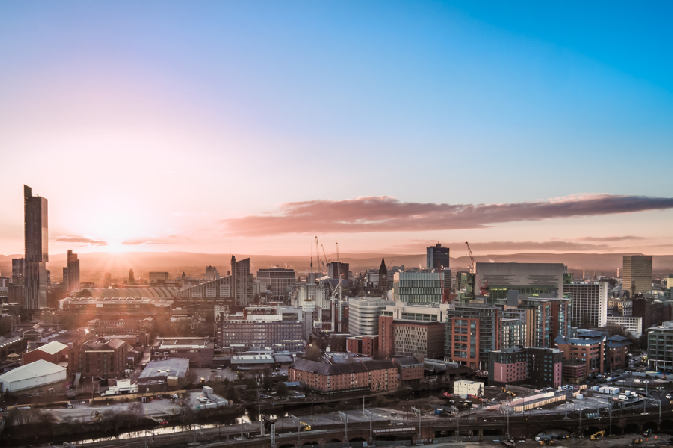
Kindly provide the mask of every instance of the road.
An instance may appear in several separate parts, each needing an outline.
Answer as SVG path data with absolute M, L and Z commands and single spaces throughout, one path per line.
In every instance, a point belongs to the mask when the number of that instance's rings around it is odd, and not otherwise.
M 92 412 L 97 411 L 103 413 L 108 411 L 119 412 L 128 412 L 131 403 L 115 403 L 107 406 L 103 405 L 99 405 L 93 406 L 89 404 L 75 404 L 74 409 L 65 409 L 61 408 L 51 409 L 48 411 L 59 421 L 78 419 L 89 420 Z M 167 399 L 162 400 L 157 400 L 147 403 L 143 403 L 143 414 L 149 416 L 180 414 L 181 408 L 178 403 L 174 403 Z

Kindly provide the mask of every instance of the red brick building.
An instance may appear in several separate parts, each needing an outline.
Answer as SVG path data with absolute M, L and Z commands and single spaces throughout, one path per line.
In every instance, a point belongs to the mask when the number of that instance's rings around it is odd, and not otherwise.
M 398 389 L 398 370 L 392 361 L 354 361 L 329 363 L 312 361 L 304 359 L 299 359 L 288 369 L 288 381 L 304 383 L 309 389 L 322 394 L 331 394 L 363 391 L 364 392 L 392 391 Z
M 49 343 L 29 352 L 23 354 L 23 365 L 31 363 L 40 359 L 50 362 L 57 365 L 63 362 L 68 362 L 70 349 L 69 349 L 68 345 L 55 341 Z
M 606 342 L 607 352 L 608 357 L 607 362 L 609 366 L 609 370 L 616 369 L 622 369 L 628 367 L 628 346 L 632 344 L 626 337 L 619 335 L 615 335 L 608 338 Z
M 424 378 L 425 370 L 424 362 L 413 356 L 403 356 L 399 357 L 394 357 L 393 362 L 397 367 L 400 374 L 400 380 L 405 383 L 417 383 Z
M 361 336 L 354 336 L 347 339 L 347 353 L 358 353 L 366 356 L 377 357 L 379 353 L 379 336 L 370 336 L 365 335 Z
M 115 339 L 107 340 L 99 339 L 85 342 L 72 352 L 72 361 L 69 365 L 70 371 L 74 373 L 80 373 L 85 376 L 110 377 L 120 377 L 127 366 L 128 362 L 127 358 L 130 347 L 128 343 L 119 339 Z
M 606 372 L 606 367 L 605 363 L 606 355 L 606 339 L 605 335 L 598 331 L 588 330 L 578 330 L 577 336 L 568 338 L 557 337 L 556 341 L 558 349 L 562 351 L 564 360 L 572 360 L 584 362 L 587 376 L 600 373 L 601 374 Z
M 394 346 L 394 335 L 393 322 L 394 320 L 392 316 L 379 316 L 379 357 L 389 359 L 395 355 Z

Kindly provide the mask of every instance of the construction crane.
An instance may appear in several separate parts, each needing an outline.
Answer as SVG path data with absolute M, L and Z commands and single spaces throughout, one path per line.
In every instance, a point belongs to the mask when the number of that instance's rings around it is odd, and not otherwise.
M 472 292 L 476 295 L 478 291 L 482 295 L 487 295 L 489 290 L 488 286 L 488 282 L 487 280 L 483 286 L 479 278 L 476 267 L 476 263 L 471 249 L 468 242 L 466 240 L 466 244 L 471 262 L 470 273 L 474 275 L 474 289 L 476 289 Z
M 473 255 L 472 251 L 469 245 L 469 242 L 466 241 L 466 245 L 469 252 L 469 256 L 471 260 L 470 274 L 471 273 L 473 274 L 476 273 L 476 264 Z
M 322 249 L 324 259 L 324 263 L 323 264 L 325 265 L 329 263 L 328 259 L 325 253 L 324 247 L 321 243 L 320 245 Z

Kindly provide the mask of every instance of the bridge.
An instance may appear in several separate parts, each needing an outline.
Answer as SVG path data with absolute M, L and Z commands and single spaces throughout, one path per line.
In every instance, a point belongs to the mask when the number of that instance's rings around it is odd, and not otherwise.
M 491 438 L 505 435 L 507 431 L 505 416 L 500 416 L 483 419 L 478 417 L 466 418 L 429 419 L 422 421 L 420 439 L 418 433 L 418 425 L 411 422 L 394 424 L 374 421 L 372 427 L 368 422 L 348 423 L 348 436 L 346 440 L 344 424 L 315 425 L 311 431 L 284 431 L 276 434 L 276 448 L 295 448 L 317 446 L 338 446 L 347 441 L 355 446 L 359 443 L 372 441 L 379 445 L 394 443 L 409 445 L 421 442 L 430 443 L 438 438 L 451 437 Z M 658 412 L 642 415 L 638 413 L 624 414 L 613 412 L 612 425 L 608 416 L 602 414 L 600 419 L 583 417 L 580 426 L 578 414 L 567 420 L 562 415 L 541 417 L 525 416 L 510 417 L 509 432 L 515 438 L 532 438 L 540 432 L 568 431 L 576 437 L 580 435 L 585 437 L 604 429 L 607 435 L 635 434 L 650 429 L 655 434 L 673 434 L 673 411 L 664 411 L 660 424 Z M 184 446 L 190 442 L 197 441 L 210 447 L 233 446 L 237 448 L 271 448 L 270 436 L 259 436 L 257 428 L 247 433 L 249 438 L 240 438 L 240 428 L 228 425 L 215 428 L 152 436 L 152 447 Z M 143 447 L 145 438 L 110 440 L 89 444 L 93 448 L 118 446 Z

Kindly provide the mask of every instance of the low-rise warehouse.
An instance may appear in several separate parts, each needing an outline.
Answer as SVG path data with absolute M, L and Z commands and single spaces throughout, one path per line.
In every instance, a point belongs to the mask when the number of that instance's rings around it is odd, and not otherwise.
M 142 386 L 165 383 L 171 386 L 177 386 L 179 382 L 184 381 L 189 370 L 190 359 L 182 358 L 170 358 L 168 359 L 149 362 L 138 378 L 138 383 Z
M 66 380 L 67 374 L 67 369 L 44 360 L 40 359 L 29 364 L 21 366 L 0 376 L 0 387 L 2 392 L 13 392 L 42 386 Z

